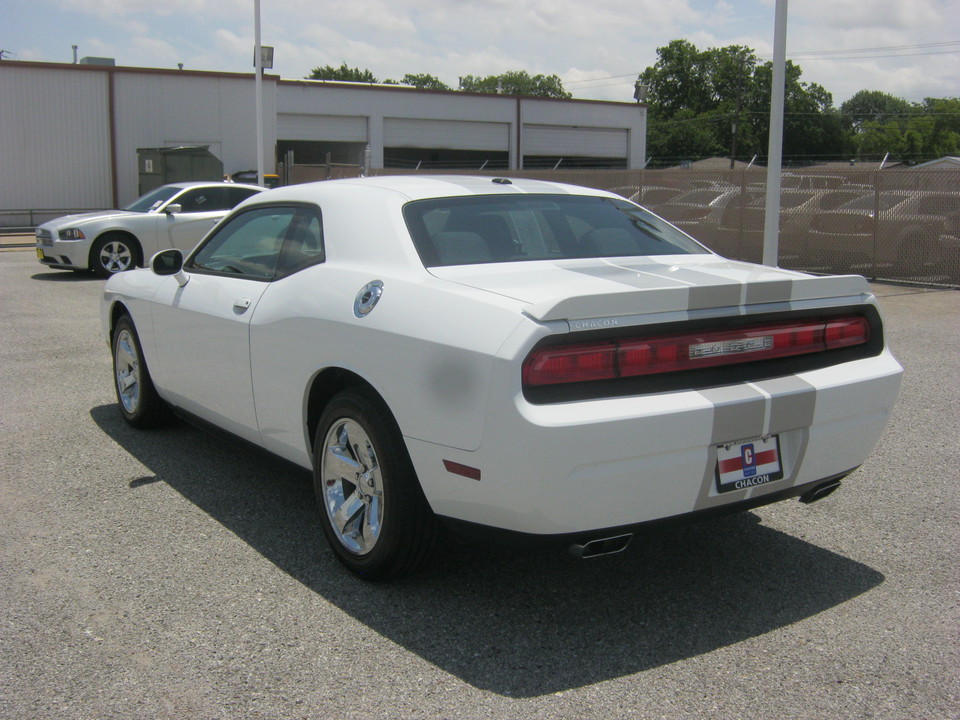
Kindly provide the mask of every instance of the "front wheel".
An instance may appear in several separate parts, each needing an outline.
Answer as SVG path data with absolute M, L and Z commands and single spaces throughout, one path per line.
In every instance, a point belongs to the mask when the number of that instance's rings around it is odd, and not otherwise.
M 323 413 L 318 426 L 314 448 L 314 487 L 324 532 L 338 560 L 352 572 L 368 580 L 395 578 L 419 570 L 430 557 L 437 538 L 437 522 L 424 497 L 396 424 L 383 401 L 367 388 L 352 388 L 335 396 Z
M 99 277 L 108 277 L 119 272 L 134 268 L 139 264 L 139 249 L 136 243 L 127 236 L 119 233 L 110 233 L 96 240 L 92 248 L 89 265 L 92 272 Z
M 143 356 L 141 345 L 133 322 L 129 315 L 125 315 L 118 320 L 113 334 L 112 347 L 115 389 L 122 417 L 132 426 L 142 428 L 160 425 L 169 420 L 170 412 L 168 407 L 156 392 Z

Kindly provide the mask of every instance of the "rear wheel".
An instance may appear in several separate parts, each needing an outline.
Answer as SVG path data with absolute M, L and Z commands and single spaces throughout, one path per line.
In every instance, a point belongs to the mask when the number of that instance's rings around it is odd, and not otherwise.
M 424 497 L 397 427 L 387 407 L 376 394 L 366 388 L 352 388 L 335 396 L 325 410 L 319 422 L 314 449 L 314 486 L 324 532 L 337 558 L 351 571 L 367 580 L 394 578 L 419 570 L 430 557 L 437 538 L 437 522 Z
M 112 347 L 113 351 L 114 383 L 119 406 L 123 418 L 134 427 L 153 427 L 164 423 L 170 419 L 170 409 L 158 395 L 150 377 L 136 330 L 132 320 L 127 314 L 118 319 L 113 335 Z
M 128 236 L 120 233 L 109 233 L 96 240 L 91 250 L 89 266 L 92 272 L 100 277 L 108 277 L 119 272 L 134 268 L 139 264 L 139 248 L 136 242 Z

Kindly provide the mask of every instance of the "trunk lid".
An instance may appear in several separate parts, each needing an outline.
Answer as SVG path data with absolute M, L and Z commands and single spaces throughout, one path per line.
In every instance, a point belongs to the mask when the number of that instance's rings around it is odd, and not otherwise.
M 726 308 L 745 308 L 753 305 L 833 298 L 860 299 L 871 292 L 865 280 L 858 276 L 836 276 L 818 277 L 780 269 L 733 261 L 714 255 L 682 255 L 615 259 L 590 259 L 434 267 L 429 271 L 438 278 L 513 299 L 524 304 L 523 312 L 537 321 L 586 321 L 617 317 Z M 583 327 L 600 327 L 594 323 Z

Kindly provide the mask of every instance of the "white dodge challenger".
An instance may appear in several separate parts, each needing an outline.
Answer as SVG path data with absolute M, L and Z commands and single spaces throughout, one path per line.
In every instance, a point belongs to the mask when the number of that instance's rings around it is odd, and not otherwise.
M 444 528 L 497 541 L 560 541 L 581 557 L 617 552 L 642 524 L 742 510 L 790 497 L 810 502 L 828 494 L 869 455 L 882 434 L 898 392 L 902 370 L 886 346 L 877 303 L 864 279 L 854 276 L 818 277 L 723 259 L 645 209 L 611 193 L 546 182 L 500 178 L 410 176 L 321 182 L 274 189 L 248 199 L 222 220 L 186 258 L 176 248 L 155 254 L 148 268 L 119 273 L 106 281 L 102 305 L 103 328 L 111 347 L 120 413 L 134 427 L 154 426 L 174 414 L 215 426 L 313 471 L 322 527 L 337 558 L 353 572 L 368 579 L 395 577 L 421 568 Z

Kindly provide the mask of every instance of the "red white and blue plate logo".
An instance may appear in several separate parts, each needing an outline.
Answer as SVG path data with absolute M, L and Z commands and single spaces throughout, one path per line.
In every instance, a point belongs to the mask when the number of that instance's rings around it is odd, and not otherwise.
M 718 446 L 717 450 L 718 460 L 716 473 L 718 493 L 728 492 L 736 490 L 744 490 L 783 478 L 778 435 L 761 437 Z

